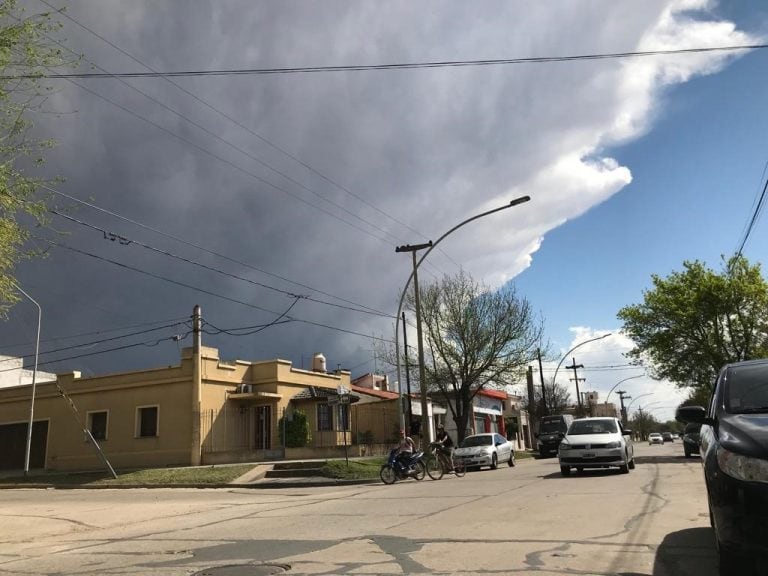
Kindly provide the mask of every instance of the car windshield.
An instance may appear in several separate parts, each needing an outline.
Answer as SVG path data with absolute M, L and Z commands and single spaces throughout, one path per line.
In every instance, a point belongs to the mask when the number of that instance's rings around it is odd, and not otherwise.
M 464 448 L 491 445 L 493 444 L 493 440 L 492 436 L 488 435 L 489 436 L 470 436 L 466 438 L 461 442 L 460 447 Z
M 730 367 L 726 376 L 727 389 L 726 398 L 726 410 L 731 413 L 768 413 L 768 363 L 761 363 Z
M 540 433 L 553 433 L 557 432 L 561 430 L 561 426 L 562 420 L 556 420 L 542 421 L 540 428 Z
M 662 435 L 658 433 L 651 433 L 650 436 L 653 437 L 659 437 Z
M 615 421 L 605 419 L 607 420 L 578 420 L 573 422 L 568 432 L 569 435 L 605 434 L 613 433 L 617 433 L 617 427 Z

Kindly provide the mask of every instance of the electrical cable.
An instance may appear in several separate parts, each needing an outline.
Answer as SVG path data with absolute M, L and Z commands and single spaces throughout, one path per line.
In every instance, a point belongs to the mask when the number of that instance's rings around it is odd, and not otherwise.
M 587 54 L 564 56 L 530 57 L 499 59 L 475 60 L 437 61 L 364 65 L 318 66 L 271 68 L 258 68 L 168 71 L 162 72 L 79 73 L 48 73 L 5 75 L 0 76 L 0 80 L 45 79 L 91 79 L 126 78 L 194 77 L 289 74 L 306 73 L 347 72 L 397 70 L 406 70 L 432 68 L 535 64 L 660 56 L 755 50 L 768 48 L 768 44 L 754 44 L 680 49 Z
M 383 316 L 387 316 L 387 314 L 381 311 L 329 293 L 264 270 L 242 261 L 230 257 L 186 240 L 111 211 L 91 203 L 84 201 L 43 184 L 41 187 L 55 194 L 134 225 L 175 241 L 202 251 L 217 257 L 275 278 L 338 300 L 352 305 L 378 313 Z
M 280 313 L 249 303 L 178 281 L 97 255 L 68 245 L 45 238 L 35 237 L 37 239 L 56 247 L 62 248 L 77 253 L 99 260 L 113 264 L 119 267 L 139 273 L 160 280 L 209 295 L 218 298 L 252 308 L 278 316 Z M 361 336 L 370 339 L 393 343 L 393 341 L 358 332 L 329 325 L 298 318 L 290 317 L 292 321 L 325 328 L 345 333 Z
M 389 318 L 395 318 L 391 315 L 333 303 L 317 299 L 310 296 L 296 294 L 234 274 L 225 271 L 172 253 L 132 239 L 112 233 L 102 228 L 62 213 L 52 208 L 50 212 L 65 219 L 100 232 L 104 235 L 104 239 L 118 241 L 122 245 L 135 244 L 146 249 L 220 274 L 235 279 L 245 282 L 295 298 L 300 298 L 309 301 L 342 309 Z

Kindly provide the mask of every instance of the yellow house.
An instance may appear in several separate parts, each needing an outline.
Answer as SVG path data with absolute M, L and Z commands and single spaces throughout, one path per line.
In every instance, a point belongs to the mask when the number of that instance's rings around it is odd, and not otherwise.
M 39 383 L 36 387 L 30 467 L 52 470 L 80 470 L 101 468 L 101 462 L 85 431 L 89 430 L 114 468 L 131 468 L 206 464 L 284 458 L 326 457 L 338 455 L 340 446 L 351 441 L 349 404 L 337 404 L 338 393 L 351 391 L 349 371 L 325 372 L 325 359 L 318 353 L 313 360 L 313 370 L 296 369 L 288 360 L 223 362 L 216 348 L 202 347 L 198 341 L 194 347 L 182 350 L 180 365 L 101 376 L 83 377 L 77 372 L 58 375 L 55 381 Z M 31 385 L 0 387 L 0 470 L 23 469 L 31 399 Z M 311 438 L 306 448 L 283 448 L 280 425 L 294 416 L 296 410 L 302 410 L 307 416 Z

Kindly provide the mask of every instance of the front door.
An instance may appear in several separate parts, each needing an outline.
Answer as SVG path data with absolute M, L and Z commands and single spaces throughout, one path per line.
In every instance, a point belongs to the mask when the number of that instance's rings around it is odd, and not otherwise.
M 271 423 L 271 406 L 256 406 L 256 414 L 255 447 L 258 450 L 267 450 L 271 449 L 271 432 L 272 428 Z

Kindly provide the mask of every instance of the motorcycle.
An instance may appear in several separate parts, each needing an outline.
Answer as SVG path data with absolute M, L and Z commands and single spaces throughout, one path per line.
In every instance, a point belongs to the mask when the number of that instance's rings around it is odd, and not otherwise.
M 393 448 L 389 453 L 388 462 L 381 466 L 380 475 L 381 480 L 386 484 L 392 484 L 398 480 L 404 480 L 408 478 L 414 478 L 419 482 L 425 477 L 426 469 L 423 459 L 423 452 L 419 451 L 415 452 L 406 460 L 404 464 L 397 460 L 397 448 Z

